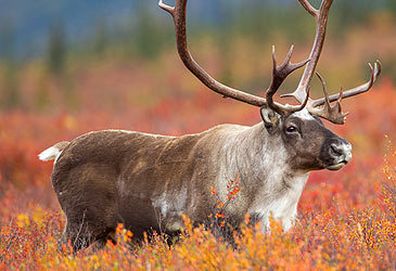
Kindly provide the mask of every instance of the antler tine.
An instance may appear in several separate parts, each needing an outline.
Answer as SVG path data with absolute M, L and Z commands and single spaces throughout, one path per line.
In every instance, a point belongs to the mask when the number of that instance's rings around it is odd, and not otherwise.
M 374 68 L 370 62 L 369 65 L 371 73 L 370 80 L 367 82 L 361 85 L 349 90 L 344 91 L 342 94 L 342 98 L 349 98 L 368 91 L 372 88 L 373 85 L 376 81 L 381 73 L 381 63 L 378 59 L 374 64 Z M 321 98 L 319 99 L 313 100 L 309 102 L 309 106 L 313 108 L 314 107 L 322 106 L 326 101 L 326 98 Z M 339 98 L 339 94 L 334 94 L 328 97 L 329 102 L 333 102 L 337 100 Z
M 173 7 L 163 2 L 163 0 L 159 0 L 158 4 L 160 8 L 161 8 L 171 14 L 172 18 L 174 15 L 175 7 Z
M 327 84 L 323 77 L 322 76 L 319 72 L 316 72 L 316 74 L 320 81 L 322 86 L 322 90 L 324 94 L 325 105 L 330 106 L 330 100 L 329 100 Z
M 301 103 L 306 99 L 307 91 L 308 88 L 313 76 L 320 57 L 325 39 L 326 34 L 329 11 L 334 0 L 322 0 L 322 2 L 319 10 L 315 9 L 307 0 L 299 0 L 300 3 L 309 13 L 315 17 L 317 26 L 316 27 L 316 34 L 312 49 L 309 57 L 310 61 L 306 67 L 296 90 L 292 93 L 282 95 L 281 97 L 293 97 Z
M 323 107 L 312 107 L 312 100 L 308 105 L 308 111 L 312 113 L 313 114 L 326 119 L 336 124 L 343 124 L 345 123 L 345 119 L 348 114 L 349 113 L 344 113 L 342 112 L 341 103 L 343 96 L 343 92 L 342 88 L 339 94 L 338 93 L 338 98 L 336 104 L 333 106 L 331 106 L 331 102 L 329 98 L 328 92 L 327 85 L 323 77 L 317 72 L 316 73 L 316 74 L 320 81 L 322 85 L 322 89 L 324 94 L 324 102 L 322 106 Z
M 306 11 L 312 15 L 312 16 L 317 17 L 318 17 L 319 11 L 311 5 L 308 1 L 309 0 L 298 0 L 302 6 L 306 9 Z
M 159 0 L 159 5 L 160 7 L 171 14 L 174 22 L 176 33 L 176 38 L 178 53 L 185 66 L 206 86 L 210 89 L 223 96 L 227 97 L 256 106 L 264 106 L 267 102 L 264 98 L 240 91 L 240 90 L 229 87 L 217 81 L 200 66 L 193 58 L 188 49 L 186 27 L 186 12 L 187 0 L 176 0 L 176 6 L 172 7 L 164 3 L 163 0 Z
M 284 60 L 281 65 L 277 66 L 276 53 L 275 47 L 273 44 L 272 49 L 273 69 L 272 76 L 272 80 L 270 86 L 266 92 L 266 98 L 268 106 L 274 110 L 284 115 L 290 114 L 294 112 L 302 110 L 306 106 L 307 100 L 302 102 L 302 104 L 298 106 L 276 104 L 273 100 L 273 97 L 278 90 L 281 85 L 288 76 L 295 71 L 300 68 L 306 65 L 310 60 L 308 59 L 304 61 L 297 63 L 292 63 L 291 60 L 293 53 L 294 49 L 294 45 L 291 46 Z

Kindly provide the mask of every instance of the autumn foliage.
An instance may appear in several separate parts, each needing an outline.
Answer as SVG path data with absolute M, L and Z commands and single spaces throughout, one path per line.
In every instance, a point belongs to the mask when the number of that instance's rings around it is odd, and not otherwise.
M 149 238 L 141 246 L 129 243 L 132 234 L 120 225 L 117 229 L 117 246 L 110 242 L 103 250 L 97 250 L 93 247 L 74 256 L 66 252 L 71 248 L 63 247 L 64 253 L 58 252 L 57 241 L 60 237 L 64 220 L 54 197 L 49 180 L 52 165 L 39 162 L 36 156 L 44 147 L 58 140 L 70 138 L 86 129 L 105 128 L 107 120 L 91 114 L 77 116 L 62 114 L 52 117 L 45 115 L 26 115 L 19 112 L 4 112 L 0 118 L 1 215 L 0 246 L 0 269 L 54 270 L 139 269 L 175 269 L 204 270 L 223 269 L 227 270 L 258 269 L 302 270 L 311 269 L 345 269 L 384 270 L 395 268 L 396 208 L 396 152 L 393 143 L 396 130 L 396 110 L 392 107 L 396 102 L 396 93 L 392 85 L 385 81 L 370 94 L 346 103 L 346 109 L 352 113 L 346 126 L 334 128 L 353 142 L 355 150 L 353 162 L 340 172 L 333 173 L 326 171 L 315 172 L 310 179 L 299 206 L 300 213 L 297 225 L 289 233 L 283 233 L 279 225 L 273 220 L 270 235 L 261 233 L 258 225 L 254 227 L 242 225 L 240 234 L 234 233 L 236 248 L 220 240 L 203 227 L 193 228 L 191 222 L 185 217 L 186 230 L 175 245 L 169 247 L 163 236 L 159 235 Z M 194 125 L 183 114 L 199 113 L 204 121 L 216 118 L 245 123 L 253 123 L 258 120 L 255 110 L 229 102 L 225 103 L 210 94 L 196 93 L 192 103 L 171 98 L 147 110 L 147 115 L 153 118 L 166 119 L 170 126 L 191 130 Z M 230 201 L 238 195 L 237 181 L 230 184 Z M 127 128 L 136 129 L 126 125 L 131 120 L 127 117 L 121 120 Z M 235 107 L 226 117 L 222 116 L 231 106 Z M 173 112 L 173 104 L 178 104 L 177 113 Z M 214 197 L 217 191 L 212 191 Z

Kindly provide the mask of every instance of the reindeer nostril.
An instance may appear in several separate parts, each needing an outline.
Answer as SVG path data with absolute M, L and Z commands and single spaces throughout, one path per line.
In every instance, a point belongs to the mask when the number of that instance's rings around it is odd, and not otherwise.
M 342 146 L 334 143 L 330 145 L 330 152 L 333 156 L 338 157 L 343 155 L 344 154 Z

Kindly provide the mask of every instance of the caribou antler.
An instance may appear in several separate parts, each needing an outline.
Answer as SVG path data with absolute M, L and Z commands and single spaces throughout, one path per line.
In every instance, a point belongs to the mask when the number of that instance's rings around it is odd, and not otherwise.
M 371 77 L 368 82 L 352 89 L 328 96 L 327 88 L 324 80 L 318 73 L 318 76 L 322 84 L 324 95 L 324 97 L 319 99 L 313 100 L 308 98 L 306 109 L 312 114 L 324 118 L 336 124 L 344 124 L 347 114 L 343 113 L 341 107 L 341 100 L 344 98 L 348 98 L 368 91 L 374 84 L 381 72 L 381 63 L 377 60 L 373 66 L 369 64 L 371 71 Z M 323 0 L 318 11 L 306 0 L 298 0 L 301 4 L 316 20 L 316 35 L 310 55 L 310 61 L 305 69 L 301 79 L 297 88 L 293 93 L 281 95 L 281 97 L 293 97 L 302 104 L 307 99 L 309 87 L 311 81 L 321 54 L 325 38 L 327 28 L 328 16 L 333 0 Z M 331 107 L 331 103 L 336 101 L 335 105 Z
M 262 106 L 266 104 L 266 100 L 264 98 L 249 94 L 227 86 L 217 81 L 206 72 L 193 58 L 188 49 L 187 43 L 186 22 L 186 10 L 187 0 L 176 0 L 175 8 L 164 3 L 163 0 L 159 0 L 159 6 L 166 11 L 172 16 L 175 25 L 176 35 L 176 40 L 178 53 L 185 66 L 205 85 L 210 89 L 226 97 L 232 98 L 255 106 Z
M 380 62 L 376 62 L 374 68 L 370 66 L 372 70 L 371 80 L 365 84 L 350 90 L 343 92 L 338 95 L 327 96 L 327 89 L 323 78 L 319 76 L 322 83 L 325 96 L 324 98 L 313 100 L 309 98 L 309 87 L 320 57 L 325 39 L 329 12 L 329 11 L 334 0 L 323 0 L 319 9 L 314 8 L 307 0 L 298 0 L 308 13 L 314 17 L 317 25 L 316 30 L 316 34 L 310 55 L 307 60 L 297 63 L 291 63 L 291 59 L 294 47 L 292 46 L 289 51 L 282 64 L 278 66 L 275 56 L 275 47 L 273 47 L 273 63 L 272 80 L 270 86 L 266 92 L 266 98 L 259 97 L 228 86 L 216 80 L 199 65 L 193 58 L 188 49 L 186 27 L 186 12 L 187 0 L 177 0 L 174 7 L 167 4 L 162 0 L 159 0 L 159 6 L 170 14 L 174 21 L 178 54 L 186 67 L 205 85 L 210 89 L 226 97 L 230 98 L 259 107 L 266 105 L 282 115 L 288 115 L 294 112 L 307 108 L 310 113 L 327 119 L 338 124 L 344 123 L 345 116 L 341 111 L 340 100 L 349 97 L 368 91 L 376 80 L 380 73 L 381 69 Z M 293 93 L 283 95 L 280 97 L 293 97 L 301 104 L 296 106 L 274 102 L 273 97 L 279 89 L 281 85 L 289 75 L 298 69 L 306 66 L 303 74 L 297 88 Z M 336 105 L 332 107 L 330 103 L 336 101 Z
M 348 113 L 343 113 L 342 110 L 341 106 L 341 102 L 343 98 L 343 90 L 341 89 L 337 99 L 336 103 L 333 107 L 329 98 L 328 93 L 327 85 L 323 77 L 317 72 L 316 74 L 318 77 L 322 85 L 322 89 L 324 94 L 324 102 L 322 108 L 316 107 L 309 108 L 311 113 L 315 115 L 326 119 L 331 121 L 336 124 L 343 124 Z M 310 106 L 312 105 L 312 101 L 311 100 Z
M 328 96 L 326 85 L 322 77 L 318 74 L 320 80 L 323 86 L 324 92 L 324 97 L 319 99 L 313 100 L 310 99 L 307 104 L 307 109 L 310 113 L 326 119 L 336 124 L 345 124 L 345 118 L 348 114 L 343 113 L 341 109 L 341 100 L 347 98 L 352 97 L 370 90 L 373 85 L 376 81 L 381 72 L 381 64 L 379 60 L 374 63 L 374 67 L 369 63 L 371 74 L 370 80 L 366 83 L 349 90 L 343 91 L 341 90 L 339 94 L 335 94 Z M 336 105 L 332 107 L 329 103 L 336 101 Z
M 275 46 L 273 46 L 272 51 L 273 69 L 272 76 L 272 80 L 270 86 L 266 92 L 266 97 L 267 103 L 270 108 L 283 115 L 285 115 L 302 110 L 307 104 L 309 95 L 306 95 L 306 98 L 302 102 L 300 106 L 285 105 L 281 105 L 277 104 L 273 101 L 273 97 L 279 88 L 287 77 L 289 75 L 298 69 L 306 65 L 310 60 L 306 60 L 299 63 L 291 63 L 291 59 L 294 48 L 293 44 L 290 48 L 288 53 L 282 64 L 278 66 L 276 59 Z
M 374 64 L 374 66 L 370 63 L 368 64 L 370 68 L 370 77 L 369 81 L 363 84 L 351 89 L 344 91 L 342 95 L 342 98 L 349 98 L 362 93 L 366 92 L 371 89 L 371 88 L 378 78 L 381 73 L 382 65 L 381 67 L 381 63 L 378 59 Z M 310 105 L 313 107 L 324 105 L 326 97 L 310 101 Z M 338 94 L 334 94 L 328 97 L 328 98 L 330 102 L 333 102 L 337 100 L 339 96 Z
M 316 34 L 310 55 L 309 57 L 310 61 L 306 67 L 297 88 L 293 93 L 287 94 L 282 95 L 281 97 L 294 97 L 297 101 L 302 102 L 306 99 L 307 91 L 319 60 L 322 50 L 326 35 L 329 11 L 331 7 L 333 0 L 323 0 L 319 10 L 315 9 L 307 0 L 299 0 L 302 6 L 315 18 L 316 22 Z
M 187 0 L 176 0 L 175 8 L 164 3 L 163 0 L 159 0 L 159 5 L 162 9 L 168 12 L 172 17 L 175 25 L 178 54 L 186 67 L 205 85 L 210 89 L 224 96 L 256 106 L 262 106 L 267 105 L 277 110 L 278 113 L 283 114 L 289 114 L 298 110 L 301 110 L 301 106 L 284 105 L 273 101 L 272 98 L 283 82 L 289 74 L 302 67 L 308 62 L 308 60 L 295 64 L 290 62 L 293 50 L 293 45 L 281 66 L 277 66 L 275 58 L 275 51 L 273 51 L 273 62 L 274 66 L 273 71 L 273 78 L 272 83 L 267 92 L 267 99 L 238 90 L 225 85 L 217 81 L 206 72 L 193 58 L 188 49 L 187 43 L 186 22 L 186 10 Z

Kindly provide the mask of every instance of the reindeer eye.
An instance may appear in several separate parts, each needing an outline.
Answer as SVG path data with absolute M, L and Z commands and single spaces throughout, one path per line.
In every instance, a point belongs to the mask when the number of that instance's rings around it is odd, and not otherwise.
M 293 125 L 289 125 L 291 126 L 287 127 L 286 132 L 289 133 L 294 133 L 298 131 L 296 127 Z

